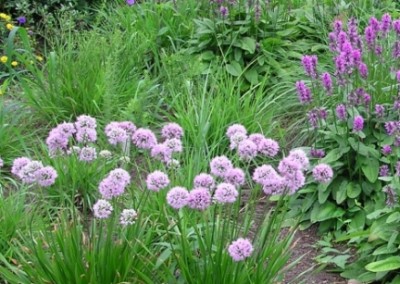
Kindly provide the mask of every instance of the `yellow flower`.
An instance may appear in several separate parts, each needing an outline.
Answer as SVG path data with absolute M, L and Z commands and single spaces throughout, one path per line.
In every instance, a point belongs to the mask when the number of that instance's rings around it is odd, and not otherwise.
M 8 30 L 12 30 L 14 27 L 15 26 L 10 23 L 9 22 L 6 26 L 6 27 Z
M 4 13 L 0 13 L 0 19 L 3 19 L 4 20 L 8 17 L 10 17 Z
M 17 61 L 13 61 L 12 60 L 11 65 L 14 67 L 18 66 L 18 62 Z
M 0 88 L 0 96 L 4 95 L 4 90 L 3 92 L 2 88 Z
M 36 58 L 38 61 L 43 61 L 43 57 L 39 55 L 37 55 Z
M 1 55 L 0 60 L 2 63 L 6 63 L 8 61 L 8 57 L 6 56 L 2 56 Z

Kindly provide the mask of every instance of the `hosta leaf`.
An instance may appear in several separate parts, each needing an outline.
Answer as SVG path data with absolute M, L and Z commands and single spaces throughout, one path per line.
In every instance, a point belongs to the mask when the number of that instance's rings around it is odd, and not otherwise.
M 347 196 L 350 198 L 356 198 L 360 195 L 361 191 L 361 186 L 357 184 L 353 183 L 349 183 L 347 186 L 346 190 L 347 192 Z
M 379 173 L 379 168 L 380 166 L 378 160 L 377 160 L 373 158 L 370 158 L 366 160 L 361 167 L 362 170 L 367 179 L 372 183 L 373 183 L 377 180 Z
M 373 272 L 377 272 L 390 271 L 400 269 L 400 256 L 392 256 L 385 259 L 378 261 L 370 263 L 364 267 L 369 271 Z
M 313 208 L 311 212 L 311 217 L 310 217 L 312 222 L 319 222 L 330 219 L 335 218 L 337 218 L 341 216 L 345 213 L 344 210 L 338 207 L 334 204 L 330 202 L 327 202 L 323 204 L 315 203 Z

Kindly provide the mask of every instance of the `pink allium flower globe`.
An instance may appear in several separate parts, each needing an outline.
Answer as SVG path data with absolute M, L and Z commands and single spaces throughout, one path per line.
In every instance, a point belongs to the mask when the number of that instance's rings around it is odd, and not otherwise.
M 313 176 L 315 180 L 321 183 L 327 183 L 331 181 L 333 177 L 333 171 L 331 167 L 329 165 L 325 164 L 320 164 L 316 166 L 315 166 L 312 172 Z
M 170 181 L 167 175 L 167 174 L 164 173 L 160 171 L 153 171 L 155 172 L 149 174 L 147 177 L 146 181 L 147 187 L 149 190 L 157 192 L 166 187 L 169 185 Z
M 179 209 L 187 205 L 188 201 L 189 193 L 186 188 L 180 187 L 173 187 L 167 194 L 167 202 L 171 207 L 175 209 Z
M 108 201 L 100 199 L 94 204 L 93 209 L 94 215 L 95 217 L 100 219 L 104 219 L 108 218 L 111 214 L 113 210 L 113 208 L 111 204 Z
M 207 209 L 211 204 L 212 199 L 209 190 L 206 188 L 196 188 L 192 190 L 191 190 L 188 197 L 187 202 L 188 207 L 193 209 L 202 210 L 200 211 Z
M 225 156 L 220 156 L 213 158 L 210 163 L 211 173 L 212 174 L 218 177 L 223 177 L 227 171 L 228 170 L 233 168 L 232 162 Z
M 231 203 L 235 202 L 239 194 L 234 185 L 233 185 L 229 183 L 222 183 L 218 185 L 214 195 L 214 199 L 219 203 Z
M 136 211 L 133 209 L 125 209 L 121 212 L 120 219 L 120 224 L 124 226 L 126 226 L 134 224 L 136 220 L 138 215 Z
M 242 261 L 251 256 L 252 253 L 254 249 L 251 243 L 248 239 L 240 238 L 235 241 L 232 242 L 228 248 L 229 255 L 230 255 L 235 262 L 237 262 Z
M 201 173 L 195 177 L 194 180 L 194 187 L 196 188 L 201 187 L 206 188 L 210 190 L 214 188 L 215 184 L 214 178 L 210 175 L 205 173 Z

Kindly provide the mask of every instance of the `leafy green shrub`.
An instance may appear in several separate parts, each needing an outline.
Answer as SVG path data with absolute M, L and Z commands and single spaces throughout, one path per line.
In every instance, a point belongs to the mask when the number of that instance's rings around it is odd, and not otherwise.
M 400 186 L 398 180 L 400 151 L 398 123 L 399 117 L 399 95 L 400 75 L 398 61 L 400 57 L 400 20 L 392 20 L 389 14 L 384 14 L 380 22 L 373 16 L 360 36 L 355 19 L 350 19 L 345 30 L 341 21 L 337 20 L 333 25 L 333 32 L 329 34 L 330 48 L 334 55 L 335 71 L 334 76 L 336 83 L 331 75 L 317 68 L 318 57 L 314 56 L 303 56 L 302 63 L 310 81 L 297 81 L 296 86 L 299 99 L 307 111 L 310 137 L 313 137 L 311 153 L 315 158 L 315 163 L 330 163 L 335 170 L 335 176 L 331 183 L 321 186 L 309 186 L 299 192 L 297 199 L 292 201 L 290 206 L 294 215 L 303 214 L 303 221 L 310 223 L 318 223 L 321 232 L 331 231 L 339 240 L 349 239 L 351 243 L 355 243 L 359 250 L 359 259 L 345 269 L 344 276 L 362 281 L 391 281 L 400 267 L 396 264 L 398 260 L 392 254 L 397 255 L 398 235 L 394 228 L 398 226 L 397 209 Z
M 291 10 L 286 4 L 265 3 L 264 1 L 255 1 L 251 3 L 247 1 L 227 2 L 211 2 L 208 8 L 210 12 L 208 16 L 195 20 L 196 28 L 194 35 L 189 42 L 190 46 L 189 52 L 201 55 L 202 60 L 206 62 L 221 61 L 228 73 L 235 77 L 243 77 L 248 85 L 255 85 L 264 80 L 271 84 L 275 84 L 283 79 L 290 80 L 293 75 L 297 75 L 299 69 L 293 67 L 293 60 L 299 59 L 302 53 L 313 51 L 325 51 L 326 47 L 321 45 L 320 30 L 326 23 L 324 18 L 318 18 L 318 14 L 308 2 L 305 7 Z

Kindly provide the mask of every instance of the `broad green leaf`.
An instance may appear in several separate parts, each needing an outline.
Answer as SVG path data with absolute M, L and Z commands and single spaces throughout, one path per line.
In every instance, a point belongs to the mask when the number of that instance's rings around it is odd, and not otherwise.
M 241 47 L 242 49 L 247 51 L 251 54 L 253 54 L 255 52 L 256 46 L 256 40 L 252 38 L 248 37 L 245 37 L 241 39 Z
M 326 189 L 324 190 L 320 188 L 318 188 L 318 200 L 320 204 L 321 204 L 325 203 L 328 198 L 330 194 L 330 190 L 326 190 Z
M 400 212 L 395 212 L 391 214 L 390 214 L 386 221 L 386 223 L 399 222 L 400 218 Z
M 238 62 L 234 61 L 230 62 L 232 63 L 226 65 L 226 71 L 233 76 L 237 77 L 241 75 L 242 73 L 242 68 Z
M 372 183 L 374 183 L 378 178 L 379 174 L 379 170 L 380 164 L 379 166 L 379 161 L 373 158 L 368 158 L 363 164 L 361 167 L 364 174 L 368 180 L 369 181 Z
M 312 222 L 319 222 L 330 219 L 335 218 L 337 218 L 341 216 L 345 213 L 344 210 L 338 207 L 334 204 L 330 202 L 327 202 L 323 204 L 315 203 L 313 208 L 311 212 L 311 217 L 310 217 Z
M 337 190 L 336 193 L 336 200 L 337 204 L 341 204 L 342 202 L 346 200 L 347 196 L 347 189 L 348 181 L 346 180 L 344 180 L 340 185 Z
M 332 150 L 321 160 L 322 163 L 326 163 L 329 164 L 336 161 L 340 159 L 343 155 L 342 149 L 337 148 Z
M 369 271 L 373 272 L 377 272 L 390 271 L 400 269 L 400 256 L 392 256 L 385 259 L 378 261 L 370 263 L 364 267 Z
M 258 82 L 258 72 L 253 68 L 248 70 L 244 73 L 244 77 L 253 85 L 257 84 Z
M 346 190 L 347 192 L 347 196 L 350 198 L 356 198 L 360 195 L 361 191 L 361 186 L 357 184 L 353 183 L 349 183 L 347 186 Z

